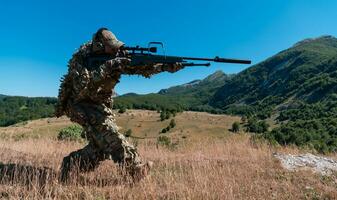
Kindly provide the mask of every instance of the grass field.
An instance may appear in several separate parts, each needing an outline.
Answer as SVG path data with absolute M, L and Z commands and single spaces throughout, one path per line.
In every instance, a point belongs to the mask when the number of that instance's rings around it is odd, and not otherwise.
M 133 136 L 147 139 L 132 139 L 144 159 L 154 161 L 154 166 L 149 176 L 137 183 L 132 183 L 115 164 L 110 161 L 106 161 L 94 172 L 83 174 L 79 177 L 74 179 L 70 185 L 61 185 L 57 179 L 62 158 L 74 150 L 81 148 L 85 144 L 56 141 L 56 135 L 60 129 L 71 124 L 67 118 L 53 119 L 43 119 L 5 128 L 0 128 L 0 160 L 3 170 L 5 167 L 7 176 L 1 176 L 0 198 L 9 199 L 337 199 L 337 174 L 329 177 L 315 174 L 310 171 L 289 172 L 283 169 L 280 164 L 273 156 L 273 152 L 282 152 L 297 153 L 303 151 L 295 148 L 271 147 L 264 142 L 254 143 L 248 134 L 233 134 L 228 131 L 234 121 L 239 121 L 238 117 L 191 112 L 179 113 L 175 118 L 177 126 L 164 135 L 171 137 L 174 145 L 165 146 L 157 145 L 157 139 L 160 131 L 168 125 L 169 121 L 160 122 L 158 113 L 150 111 L 129 111 L 123 114 L 117 114 L 117 120 L 122 132 L 128 129 L 133 129 Z

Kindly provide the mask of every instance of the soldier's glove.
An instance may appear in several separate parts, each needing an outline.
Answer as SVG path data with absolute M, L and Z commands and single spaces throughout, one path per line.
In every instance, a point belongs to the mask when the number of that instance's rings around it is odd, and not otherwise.
M 176 64 L 165 64 L 161 67 L 166 71 L 169 71 L 167 72 L 173 73 L 180 70 L 180 69 L 184 68 L 183 64 L 179 63 L 174 63 Z

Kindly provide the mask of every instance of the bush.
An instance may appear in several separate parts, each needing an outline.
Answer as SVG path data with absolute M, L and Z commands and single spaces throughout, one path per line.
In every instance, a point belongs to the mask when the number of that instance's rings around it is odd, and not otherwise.
M 291 145 L 293 144 L 298 146 L 307 148 L 314 149 L 321 153 L 333 152 L 337 152 L 337 137 L 336 133 L 337 119 L 335 118 L 320 118 L 322 119 L 307 120 L 303 120 L 291 121 L 283 124 L 279 127 L 274 128 L 272 131 L 264 133 L 263 136 L 270 141 L 275 141 L 282 145 Z
M 232 124 L 232 128 L 231 131 L 235 133 L 239 132 L 240 130 L 240 123 L 239 122 L 235 122 Z
M 166 128 L 165 128 L 161 130 L 161 133 L 166 133 L 167 132 Z
M 160 116 L 160 120 L 163 121 L 170 118 L 171 116 L 171 112 L 167 111 L 161 111 Z
M 59 133 L 57 139 L 58 137 L 58 140 L 78 141 L 83 141 L 85 136 L 83 134 L 82 136 L 83 128 L 79 125 L 75 124 L 68 127 L 62 129 Z
M 121 114 L 126 112 L 126 108 L 123 106 L 119 109 L 118 113 L 120 113 Z
M 125 137 L 130 137 L 132 135 L 132 131 L 133 130 L 129 129 L 125 132 L 124 136 L 125 134 Z
M 162 129 L 161 133 L 165 133 L 170 131 L 170 129 L 175 127 L 176 125 L 176 123 L 174 119 L 173 118 L 170 122 L 170 123 L 166 128 Z
M 246 116 L 242 116 L 241 119 L 241 121 L 244 125 L 247 121 L 247 117 Z
M 170 122 L 169 126 L 170 128 L 174 128 L 176 125 L 176 123 L 174 119 L 173 118 Z
M 248 132 L 259 133 L 264 133 L 268 131 L 269 125 L 266 121 L 262 120 L 259 121 L 254 118 L 248 120 L 247 129 Z
M 170 146 L 171 144 L 171 140 L 168 136 L 162 135 L 158 137 L 157 140 L 157 144 L 164 146 Z
M 163 129 L 162 129 L 161 133 L 165 133 L 169 132 L 171 128 L 170 127 L 169 125 L 168 127 L 167 127 Z

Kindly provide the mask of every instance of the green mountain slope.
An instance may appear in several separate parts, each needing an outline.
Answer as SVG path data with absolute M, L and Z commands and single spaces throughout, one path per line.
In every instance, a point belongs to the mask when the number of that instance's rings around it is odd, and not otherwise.
M 254 66 L 242 72 L 236 76 L 228 83 L 218 90 L 209 104 L 223 110 L 228 113 L 240 114 L 261 119 L 272 117 L 277 122 L 277 127 L 270 131 L 265 132 L 261 135 L 270 140 L 284 145 L 293 144 L 315 149 L 321 152 L 337 152 L 337 39 L 330 36 L 325 36 L 315 39 L 305 40 L 257 65 Z M 249 122 L 250 126 L 255 127 L 254 122 Z
M 170 88 L 159 91 L 159 94 L 170 95 L 181 95 L 194 94 L 198 93 L 203 92 L 208 96 L 216 90 L 225 83 L 230 80 L 233 75 L 227 75 L 225 74 L 221 71 L 217 71 L 209 76 L 202 80 L 195 80 L 191 82 L 182 85 L 171 87 Z
M 231 113 L 243 114 L 258 112 L 262 113 L 268 117 L 277 106 L 281 109 L 299 102 L 314 103 L 334 98 L 337 90 L 337 64 L 337 39 L 330 36 L 325 36 L 315 39 L 305 40 L 284 51 L 283 51 L 261 63 L 247 69 L 240 73 L 216 92 L 210 103 L 213 106 Z

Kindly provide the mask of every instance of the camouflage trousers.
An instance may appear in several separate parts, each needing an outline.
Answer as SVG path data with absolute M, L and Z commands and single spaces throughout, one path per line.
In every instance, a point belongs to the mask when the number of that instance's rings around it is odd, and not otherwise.
M 122 134 L 118 132 L 118 128 L 114 121 L 112 110 L 104 105 L 94 105 L 91 103 L 82 103 L 72 106 L 67 113 L 71 120 L 78 123 L 83 126 L 85 134 L 89 142 L 84 148 L 71 153 L 63 159 L 61 170 L 61 176 L 60 178 L 62 182 L 67 182 L 71 173 L 75 170 L 81 172 L 86 172 L 94 170 L 103 160 L 110 159 L 120 164 L 132 174 L 136 167 L 142 165 L 142 162 L 135 148 L 125 138 Z

